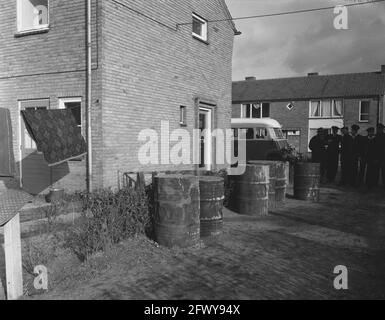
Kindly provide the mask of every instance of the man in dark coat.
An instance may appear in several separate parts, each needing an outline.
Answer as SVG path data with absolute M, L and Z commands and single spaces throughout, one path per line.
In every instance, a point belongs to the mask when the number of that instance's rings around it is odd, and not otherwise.
M 340 144 L 341 146 L 342 139 L 341 135 L 338 134 L 339 128 L 335 126 L 332 127 L 332 132 L 327 138 L 327 178 L 329 183 L 333 183 L 335 180 L 336 175 L 338 170 L 339 160 Z
M 367 129 L 368 135 L 366 138 L 366 147 L 365 160 L 367 165 L 366 178 L 366 184 L 368 188 L 372 188 L 378 185 L 378 162 L 377 157 L 378 159 L 378 153 L 376 149 L 376 141 L 375 128 L 372 127 Z
M 312 162 L 316 163 L 320 163 L 321 167 L 321 180 L 323 180 L 325 176 L 326 170 L 326 160 L 327 156 L 326 151 L 327 140 L 326 142 L 325 132 L 323 128 L 319 128 L 317 131 L 317 135 L 313 137 L 310 141 L 309 146 L 309 148 L 312 152 Z
M 354 123 L 351 128 L 351 135 L 353 140 L 352 149 L 352 170 L 350 178 L 350 184 L 353 186 L 360 186 L 363 182 L 365 173 L 365 169 L 366 165 L 364 160 L 365 148 L 363 136 L 359 134 L 360 127 Z
M 345 127 L 341 129 L 342 134 L 341 149 L 341 178 L 340 185 L 344 185 L 348 183 L 350 180 L 351 173 L 352 169 L 352 159 L 353 139 L 352 137 L 349 133 L 349 131 L 348 127 Z
M 385 189 L 385 135 L 384 128 L 385 128 L 383 124 L 379 123 L 377 126 L 376 143 L 375 141 L 376 146 L 378 162 L 378 167 L 381 174 L 380 176 L 382 181 L 383 186 Z

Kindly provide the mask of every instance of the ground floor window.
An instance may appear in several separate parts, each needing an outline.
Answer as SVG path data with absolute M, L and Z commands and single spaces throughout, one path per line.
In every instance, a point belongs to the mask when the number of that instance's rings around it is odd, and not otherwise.
M 75 119 L 77 124 L 81 131 L 82 125 L 82 120 L 81 103 L 82 99 L 79 97 L 75 97 L 77 98 L 65 98 L 59 99 L 59 108 L 62 109 L 70 109 Z

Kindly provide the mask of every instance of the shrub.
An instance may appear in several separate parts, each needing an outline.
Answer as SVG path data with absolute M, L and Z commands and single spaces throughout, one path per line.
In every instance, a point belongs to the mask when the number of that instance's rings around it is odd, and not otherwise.
M 88 256 L 100 251 L 107 251 L 112 245 L 120 242 L 125 239 L 136 236 L 140 234 L 144 234 L 150 222 L 149 209 L 149 202 L 145 191 L 126 188 L 117 192 L 109 190 L 102 190 L 92 193 L 82 195 L 83 209 L 82 215 L 74 226 L 67 230 L 65 236 L 65 244 L 77 255 L 80 260 L 84 261 Z

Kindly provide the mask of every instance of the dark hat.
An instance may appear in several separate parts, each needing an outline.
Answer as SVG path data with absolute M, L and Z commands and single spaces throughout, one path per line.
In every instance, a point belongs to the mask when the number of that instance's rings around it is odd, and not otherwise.
M 333 127 L 330 129 L 335 130 L 339 130 L 339 127 L 335 126 L 331 126 Z
M 352 127 L 352 130 L 356 131 L 360 130 L 360 127 L 358 125 L 354 124 L 355 125 L 352 125 L 351 129 Z
M 375 132 L 375 128 L 373 127 L 369 127 L 367 130 L 368 134 L 369 132 L 373 132 L 374 133 Z
M 381 123 L 379 123 L 378 122 L 377 127 L 384 128 L 385 128 L 385 126 Z
M 318 132 L 323 132 L 324 130 L 324 128 L 320 127 L 322 128 L 318 128 L 317 131 Z

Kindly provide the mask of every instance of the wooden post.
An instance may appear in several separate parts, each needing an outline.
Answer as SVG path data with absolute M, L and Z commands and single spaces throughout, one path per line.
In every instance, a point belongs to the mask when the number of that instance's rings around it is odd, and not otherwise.
M 4 249 L 5 253 L 6 273 L 6 278 L 7 296 L 8 300 L 15 300 L 19 298 L 23 295 L 22 265 L 21 248 L 20 223 L 20 218 L 18 213 L 4 226 Z

